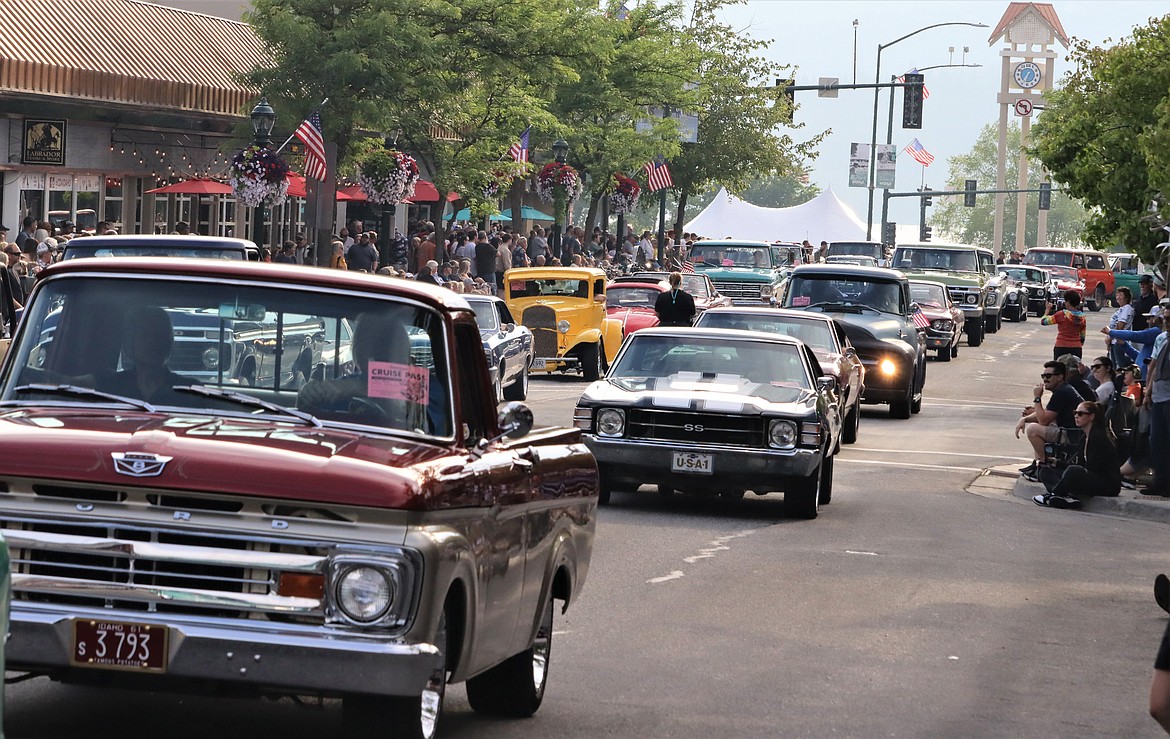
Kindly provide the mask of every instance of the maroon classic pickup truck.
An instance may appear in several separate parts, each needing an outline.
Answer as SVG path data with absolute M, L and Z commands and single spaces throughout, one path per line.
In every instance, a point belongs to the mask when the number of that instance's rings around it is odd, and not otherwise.
M 487 714 L 520 717 L 534 714 L 544 697 L 556 600 L 565 607 L 581 593 L 592 551 L 598 490 L 597 465 L 575 429 L 532 430 L 532 413 L 520 402 L 496 407 L 474 313 L 456 293 L 399 280 L 336 271 L 230 261 L 132 258 L 71 260 L 43 272 L 0 373 L 0 523 L 12 553 L 12 609 L 7 669 L 74 683 L 249 695 L 307 695 L 341 699 L 347 737 L 435 736 L 447 682 L 466 681 L 471 707 Z

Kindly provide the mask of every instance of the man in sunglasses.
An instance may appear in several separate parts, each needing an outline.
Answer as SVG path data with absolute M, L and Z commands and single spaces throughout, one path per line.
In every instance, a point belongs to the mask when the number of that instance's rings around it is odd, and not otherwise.
M 1055 443 L 1061 440 L 1062 430 L 1075 427 L 1075 412 L 1082 399 L 1076 390 L 1065 382 L 1066 364 L 1053 360 L 1045 363 L 1041 377 L 1042 383 L 1033 387 L 1033 403 L 1023 409 L 1022 416 L 1015 428 L 1016 439 L 1023 431 L 1033 451 L 1033 462 L 1019 471 L 1024 478 L 1035 482 L 1039 481 L 1038 470 L 1045 457 L 1044 447 L 1046 443 Z M 1051 393 L 1047 407 L 1042 402 L 1045 389 Z

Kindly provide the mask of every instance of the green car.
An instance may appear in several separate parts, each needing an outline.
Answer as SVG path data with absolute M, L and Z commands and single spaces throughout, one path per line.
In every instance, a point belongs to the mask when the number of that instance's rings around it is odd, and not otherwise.
M 779 287 L 791 269 L 802 262 L 800 245 L 778 245 L 765 242 L 726 240 L 705 240 L 694 243 L 690 253 L 690 260 L 696 272 L 706 274 L 710 279 L 719 293 L 731 299 L 735 305 L 766 305 L 771 303 L 773 296 L 779 294 Z
M 1140 290 L 1139 281 L 1142 275 L 1154 276 L 1155 268 L 1151 265 L 1144 263 L 1136 254 L 1128 253 L 1114 253 L 1107 257 L 1115 278 L 1115 288 L 1128 287 L 1133 297 L 1139 296 Z M 1115 301 L 1114 297 L 1110 296 Z
M 952 301 L 962 309 L 965 319 L 964 328 L 969 346 L 976 347 L 981 344 L 990 324 L 997 328 L 1001 306 L 1000 295 L 990 289 L 995 267 L 994 256 L 989 249 L 964 244 L 919 243 L 897 245 L 890 266 L 902 272 L 911 280 L 925 280 L 939 282 L 946 285 Z

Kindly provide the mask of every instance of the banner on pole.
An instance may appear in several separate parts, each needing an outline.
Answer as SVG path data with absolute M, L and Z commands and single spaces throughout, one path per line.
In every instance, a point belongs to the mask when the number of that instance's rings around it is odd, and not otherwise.
M 897 146 L 892 144 L 878 144 L 876 150 L 876 187 L 883 189 L 894 189 L 895 185 Z
M 870 161 L 870 145 L 866 143 L 851 143 L 851 150 L 848 183 L 850 187 L 868 187 L 868 172 Z

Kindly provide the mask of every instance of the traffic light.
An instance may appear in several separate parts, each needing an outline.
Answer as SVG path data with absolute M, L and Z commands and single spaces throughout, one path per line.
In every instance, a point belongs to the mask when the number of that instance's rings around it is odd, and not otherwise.
M 787 107 L 784 116 L 784 121 L 791 124 L 793 121 L 793 117 L 795 106 L 795 92 L 789 88 L 795 85 L 795 79 L 788 79 L 776 78 L 776 86 L 779 90 L 783 99 L 786 103 Z
M 924 242 L 928 242 L 931 240 L 932 230 L 932 226 L 924 224 L 920 226 L 920 241 Z
M 923 113 L 923 87 L 924 75 L 917 73 L 909 73 L 904 76 L 905 87 L 903 88 L 904 94 L 903 118 L 902 127 L 908 129 L 921 129 Z
M 922 207 L 927 208 L 932 206 L 932 198 L 929 194 L 922 197 Z M 931 191 L 931 188 L 928 186 L 924 186 L 921 191 Z
M 1040 191 L 1039 190 L 1038 204 L 1039 210 L 1049 210 L 1051 203 L 1051 183 L 1042 183 L 1039 185 Z
M 897 224 L 893 222 L 886 222 L 883 227 L 883 243 L 887 245 L 892 245 L 896 244 L 896 230 Z
M 976 203 L 976 199 L 977 181 L 973 179 L 965 180 L 964 207 L 975 207 Z

